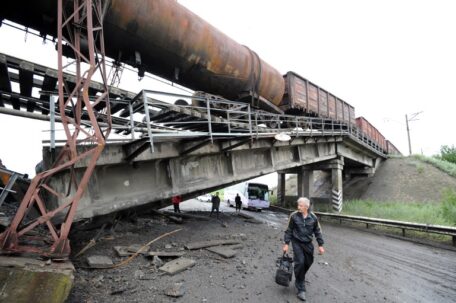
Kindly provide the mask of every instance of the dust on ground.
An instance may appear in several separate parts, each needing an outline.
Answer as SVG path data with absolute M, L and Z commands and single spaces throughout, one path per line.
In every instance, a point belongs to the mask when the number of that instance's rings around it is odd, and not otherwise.
M 297 302 L 295 286 L 283 287 L 274 283 L 277 258 L 281 255 L 283 232 L 287 223 L 287 215 L 265 210 L 261 213 L 245 212 L 258 220 L 253 223 L 233 213 L 233 209 L 223 205 L 220 220 L 213 219 L 209 221 L 187 220 L 180 226 L 160 217 L 144 215 L 138 217 L 134 222 L 122 221 L 113 234 L 107 234 L 81 257 L 72 257 L 76 270 L 74 287 L 67 302 L 221 302 L 260 302 L 264 303 Z M 456 297 L 456 252 L 412 243 L 338 225 L 322 222 L 323 234 L 327 253 L 322 256 L 315 255 L 315 261 L 306 278 L 308 302 L 453 302 Z M 103 255 L 110 257 L 115 264 L 125 259 L 117 256 L 112 247 L 118 245 L 144 244 L 162 234 L 180 228 L 184 230 L 151 245 L 151 250 L 165 250 L 182 251 L 185 244 L 196 241 L 222 239 L 237 239 L 242 245 L 235 257 L 226 259 L 204 249 L 192 251 L 185 250 L 185 257 L 197 261 L 195 266 L 173 276 L 161 273 L 152 263 L 151 259 L 139 256 L 127 265 L 114 269 L 87 269 L 86 256 Z M 189 203 L 183 202 L 181 208 L 187 211 L 198 209 L 197 215 L 207 216 L 211 204 L 193 201 Z M 78 251 L 96 234 L 97 230 L 78 234 L 72 239 L 74 253 Z M 175 298 L 166 295 L 164 290 L 175 283 L 182 283 L 183 296 Z

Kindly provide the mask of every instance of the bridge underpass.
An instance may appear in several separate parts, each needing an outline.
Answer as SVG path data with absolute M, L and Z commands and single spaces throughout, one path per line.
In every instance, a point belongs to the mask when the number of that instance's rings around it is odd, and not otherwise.
M 312 169 L 331 169 L 333 176 L 333 191 L 337 191 L 337 199 L 332 199 L 334 211 L 340 211 L 342 207 L 342 173 L 344 169 L 364 171 L 368 168 L 372 173 L 382 156 L 368 149 L 363 149 L 361 144 L 349 135 L 309 135 L 299 133 L 288 142 L 276 141 L 274 134 L 264 134 L 255 138 L 218 138 L 211 141 L 204 137 L 181 139 L 169 137 L 161 137 L 154 142 L 154 151 L 148 148 L 140 153 L 131 161 L 126 161 L 135 149 L 135 144 L 141 146 L 142 139 L 126 143 L 112 143 L 107 145 L 98 162 L 87 190 L 81 199 L 75 219 L 89 218 L 131 208 L 169 200 L 174 195 L 181 195 L 186 199 L 195 197 L 203 193 L 228 186 L 248 179 L 279 171 L 279 180 L 284 172 L 299 172 L 299 194 L 308 196 L 312 187 L 311 180 Z M 70 170 L 59 174 L 51 183 L 53 188 L 64 192 L 70 181 Z M 46 147 L 44 153 L 44 167 L 48 167 L 52 162 L 52 155 Z M 52 209 L 64 203 L 65 199 L 55 200 L 47 206 Z M 76 175 L 80 175 L 86 169 L 82 161 L 75 169 Z M 86 148 L 79 145 L 80 150 Z

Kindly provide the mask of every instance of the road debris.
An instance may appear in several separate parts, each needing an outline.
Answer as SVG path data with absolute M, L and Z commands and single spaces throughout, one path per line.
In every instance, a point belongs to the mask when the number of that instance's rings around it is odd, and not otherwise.
M 186 252 L 178 251 L 180 252 L 168 251 L 149 251 L 146 255 L 146 256 L 150 256 L 167 257 L 182 257 L 185 253 Z
M 221 246 L 213 246 L 215 247 L 210 247 L 206 248 L 207 250 L 217 254 L 225 258 L 230 258 L 234 257 L 237 253 L 238 252 L 232 249 Z
M 183 283 L 175 283 L 169 287 L 165 290 L 165 294 L 168 296 L 175 297 L 182 297 L 185 293 L 185 291 L 183 287 Z
M 196 261 L 188 258 L 181 257 L 181 258 L 176 259 L 167 263 L 158 269 L 172 275 L 176 274 L 185 270 L 188 268 L 193 267 L 196 263 Z
M 99 269 L 109 268 L 113 266 L 113 264 L 112 259 L 106 256 L 95 255 L 87 257 L 87 263 L 90 268 Z
M 236 240 L 212 240 L 208 241 L 204 241 L 189 243 L 185 245 L 185 248 L 189 250 L 193 250 L 203 248 L 214 246 L 226 245 L 231 244 L 240 244 L 240 242 Z

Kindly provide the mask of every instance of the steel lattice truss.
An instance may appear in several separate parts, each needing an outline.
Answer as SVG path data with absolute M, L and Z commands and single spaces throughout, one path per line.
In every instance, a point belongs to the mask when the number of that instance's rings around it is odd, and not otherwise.
M 105 64 L 103 32 L 103 4 L 101 0 L 75 0 L 73 9 L 69 12 L 63 7 L 63 0 L 58 0 L 58 86 L 60 115 L 67 139 L 65 146 L 56 158 L 52 168 L 36 175 L 31 184 L 10 226 L 0 237 L 2 250 L 9 252 L 33 252 L 52 257 L 67 257 L 71 251 L 68 236 L 79 201 L 85 190 L 111 129 L 110 105 Z M 64 80 L 63 45 L 69 46 L 74 52 L 76 68 L 76 79 L 74 88 L 67 87 Z M 65 170 L 72 170 L 66 192 L 57 192 L 48 183 L 51 177 Z M 28 246 L 21 243 L 30 233 L 34 229 L 38 229 L 39 225 L 47 227 L 48 236 L 38 238 L 44 242 L 43 246 Z M 89 86 L 94 74 L 100 74 L 104 90 L 94 100 L 89 98 Z M 76 164 L 83 161 L 89 164 L 79 179 L 73 171 Z M 65 203 L 53 209 L 49 209 L 49 203 L 45 203 L 46 199 L 65 198 Z M 89 116 L 90 128 L 81 124 L 83 112 Z M 38 210 L 40 215 L 32 220 L 27 220 L 27 215 L 33 210 Z M 63 221 L 58 228 L 51 220 L 57 216 L 64 216 Z M 105 102 L 102 115 L 98 115 L 94 108 Z M 76 145 L 82 143 L 88 147 L 82 152 L 78 152 Z M 80 45 L 87 41 L 88 50 L 86 53 Z M 104 117 L 103 130 L 99 124 L 100 116 Z M 70 112 L 66 111 L 70 107 Z

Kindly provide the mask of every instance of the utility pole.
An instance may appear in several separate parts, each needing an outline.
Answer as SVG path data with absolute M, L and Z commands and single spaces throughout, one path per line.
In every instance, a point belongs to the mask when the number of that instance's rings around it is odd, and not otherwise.
M 405 116 L 406 121 L 406 125 L 408 140 L 409 151 L 409 155 L 412 155 L 411 141 L 410 136 L 409 122 L 418 120 L 420 120 L 416 118 L 418 115 L 422 113 L 422 111 L 409 115 L 411 116 L 409 119 L 407 113 Z
M 406 126 L 408 139 L 409 155 L 412 155 L 411 142 L 410 137 L 409 122 L 407 113 L 405 116 L 406 122 Z

